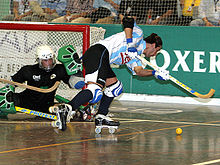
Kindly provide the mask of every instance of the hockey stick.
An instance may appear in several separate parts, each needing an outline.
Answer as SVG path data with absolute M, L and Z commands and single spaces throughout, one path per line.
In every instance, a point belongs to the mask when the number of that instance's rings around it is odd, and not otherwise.
M 54 91 L 59 86 L 60 82 L 58 81 L 56 81 L 56 82 L 52 87 L 47 89 L 43 89 L 36 87 L 28 85 L 21 83 L 8 80 L 0 78 L 0 82 L 9 83 L 7 84 L 15 85 L 20 87 L 25 88 L 39 92 L 46 93 L 48 93 Z
M 46 118 L 53 120 L 57 120 L 57 116 L 55 115 L 50 114 L 37 111 L 28 109 L 15 106 L 15 110 L 18 112 L 20 112 L 32 115 L 41 117 Z
M 169 74 L 169 79 L 176 84 L 190 93 L 197 97 L 202 98 L 208 98 L 212 97 L 215 92 L 215 90 L 213 89 L 210 90 L 209 93 L 204 95 L 197 92 L 192 89 L 175 78 L 170 75 Z M 137 56 L 137 58 L 141 60 L 143 64 L 147 64 L 148 65 L 152 68 L 157 71 L 158 69 L 158 67 L 152 64 L 144 58 L 140 56 Z

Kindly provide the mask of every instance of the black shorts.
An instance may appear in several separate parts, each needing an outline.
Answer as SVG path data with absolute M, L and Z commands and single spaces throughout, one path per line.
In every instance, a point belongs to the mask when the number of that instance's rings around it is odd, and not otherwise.
M 110 66 L 109 54 L 108 50 L 104 46 L 100 44 L 98 44 L 91 46 L 85 53 L 82 60 L 83 62 L 83 66 L 85 69 L 85 81 L 88 82 L 95 82 L 100 84 L 104 86 L 107 78 L 111 78 L 116 77 L 115 73 L 113 71 Z

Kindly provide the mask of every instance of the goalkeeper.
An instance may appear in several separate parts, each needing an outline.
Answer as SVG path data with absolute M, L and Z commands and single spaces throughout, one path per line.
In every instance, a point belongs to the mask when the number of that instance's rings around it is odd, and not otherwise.
M 69 85 L 70 88 L 76 88 L 78 89 L 84 87 L 84 81 L 76 82 L 79 80 L 84 80 L 82 73 L 82 64 L 81 64 L 77 53 L 74 54 L 74 58 L 70 61 L 76 65 L 72 65 L 75 69 L 71 72 L 67 72 L 66 66 L 62 64 L 56 64 L 55 54 L 51 47 L 47 45 L 42 45 L 37 48 L 36 52 L 37 58 L 37 64 L 24 66 L 15 74 L 11 77 L 12 81 L 22 83 L 27 82 L 27 85 L 45 89 L 52 87 L 56 82 L 61 80 L 65 83 Z M 54 105 L 54 101 L 56 92 L 56 90 L 48 93 L 43 93 L 27 89 L 19 93 L 14 93 L 14 86 L 7 86 L 0 89 L 1 93 L 5 92 L 5 95 L 0 97 L 1 101 L 9 104 L 0 104 L 0 110 L 4 109 L 6 112 L 13 111 L 14 105 L 20 107 L 47 113 L 50 106 Z M 77 81 L 74 82 L 75 78 Z M 59 61 L 59 56 L 58 59 Z
M 87 50 L 83 56 L 82 61 L 85 71 L 85 80 L 87 87 L 83 90 L 78 93 L 68 104 L 71 105 L 73 110 L 78 109 L 79 106 L 84 104 L 88 102 L 92 103 L 96 103 L 100 101 L 100 103 L 98 111 L 98 115 L 96 115 L 95 124 L 97 125 L 118 126 L 120 122 L 114 121 L 110 118 L 107 115 L 109 111 L 109 107 L 114 98 L 118 96 L 122 93 L 123 89 L 122 83 L 117 78 L 109 64 L 126 65 L 133 75 L 142 76 L 154 76 L 161 80 L 169 80 L 169 75 L 168 71 L 162 70 L 156 71 L 145 69 L 141 62 L 136 56 L 143 54 L 147 57 L 157 56 L 158 51 L 162 50 L 162 40 L 157 34 L 153 33 L 149 36 L 143 39 L 143 32 L 141 28 L 137 26 L 133 18 L 125 17 L 122 20 L 124 31 L 111 36 L 105 39 L 100 41 L 96 44 L 92 46 Z

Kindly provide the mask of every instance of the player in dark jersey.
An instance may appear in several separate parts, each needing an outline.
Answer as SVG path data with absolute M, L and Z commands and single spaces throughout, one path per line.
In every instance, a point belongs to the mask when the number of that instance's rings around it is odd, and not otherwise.
M 78 54 L 74 52 L 74 48 L 68 45 L 68 50 L 72 50 L 72 56 L 70 56 L 69 60 L 65 59 L 66 63 L 60 64 L 56 64 L 55 54 L 51 47 L 47 45 L 42 45 L 37 48 L 36 54 L 37 56 L 37 64 L 24 66 L 15 74 L 11 77 L 12 81 L 22 83 L 27 82 L 27 85 L 44 89 L 47 89 L 53 86 L 58 81 L 62 81 L 67 84 L 72 88 L 81 89 L 84 85 L 84 79 L 82 73 L 82 65 L 80 62 Z M 10 111 L 15 111 L 15 106 L 25 108 L 42 112 L 47 113 L 49 112 L 49 107 L 55 104 L 54 102 L 56 93 L 56 90 L 48 93 L 42 93 L 34 90 L 26 89 L 19 93 L 14 93 L 14 88 L 16 87 L 10 85 L 0 89 L 0 111 L 6 109 L 10 114 Z M 71 62 L 72 70 L 70 71 L 66 64 L 70 64 Z M 65 128 L 60 127 L 58 128 L 64 130 Z M 60 60 L 58 54 L 58 60 Z
M 26 81 L 27 81 L 27 85 L 30 85 L 35 87 L 42 88 L 46 89 L 51 87 L 56 83 L 54 82 L 63 80 L 62 81 L 72 87 L 69 82 L 71 76 L 68 75 L 65 68 L 63 64 L 56 64 L 56 62 L 55 55 L 53 51 L 49 46 L 45 45 L 37 47 L 37 58 L 38 64 L 23 66 L 16 74 L 11 77 L 13 81 L 22 83 Z M 43 93 L 35 91 L 28 89 L 27 89 L 23 91 L 24 92 L 14 94 L 15 99 L 14 100 L 15 106 L 36 110 L 43 112 L 48 112 L 49 107 L 53 105 L 54 105 L 54 100 L 56 92 L 56 90 L 53 91 L 49 93 Z M 74 75 L 72 75 L 72 76 L 76 76 L 83 77 L 81 70 Z

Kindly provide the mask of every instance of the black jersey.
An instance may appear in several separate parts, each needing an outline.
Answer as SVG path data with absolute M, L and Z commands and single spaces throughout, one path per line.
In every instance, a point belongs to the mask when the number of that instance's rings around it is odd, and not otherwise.
M 61 79 L 64 83 L 68 84 L 69 79 L 70 77 L 67 73 L 64 66 L 62 64 L 58 64 L 49 72 L 44 71 L 46 70 L 40 69 L 38 64 L 34 64 L 36 65 L 28 65 L 21 68 L 16 74 L 11 77 L 13 81 L 22 83 L 26 81 L 27 81 L 27 84 L 36 87 L 46 89 L 52 87 L 55 83 L 57 81 L 61 81 Z M 19 105 L 16 105 L 22 107 L 36 110 L 41 111 L 40 109 L 44 108 L 48 109 L 46 108 L 54 103 L 54 98 L 56 91 L 56 90 L 53 91 L 49 93 L 43 93 L 35 91 L 28 89 L 27 89 L 22 92 L 17 94 L 19 98 Z

